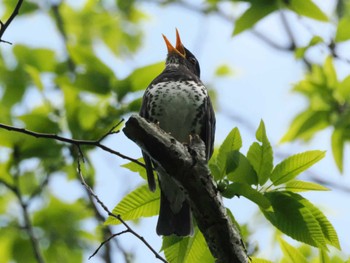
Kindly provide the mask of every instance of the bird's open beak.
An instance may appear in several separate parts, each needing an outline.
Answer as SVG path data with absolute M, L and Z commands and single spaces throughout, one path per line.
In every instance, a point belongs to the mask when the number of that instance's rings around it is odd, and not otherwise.
M 185 58 L 186 56 L 184 47 L 182 43 L 177 29 L 176 30 L 176 47 L 173 47 L 169 40 L 167 39 L 165 35 L 162 35 L 165 41 L 167 47 L 168 53 L 176 53 L 180 55 Z

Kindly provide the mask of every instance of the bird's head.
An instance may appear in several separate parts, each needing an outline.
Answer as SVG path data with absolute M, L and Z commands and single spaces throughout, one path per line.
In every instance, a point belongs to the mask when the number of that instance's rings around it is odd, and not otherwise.
M 185 66 L 187 69 L 198 77 L 200 77 L 200 67 L 198 62 L 194 55 L 186 48 L 184 46 L 181 41 L 181 39 L 178 31 L 176 28 L 176 45 L 174 48 L 168 39 L 163 35 L 168 51 L 167 59 L 166 60 L 166 64 L 170 64 L 181 65 Z

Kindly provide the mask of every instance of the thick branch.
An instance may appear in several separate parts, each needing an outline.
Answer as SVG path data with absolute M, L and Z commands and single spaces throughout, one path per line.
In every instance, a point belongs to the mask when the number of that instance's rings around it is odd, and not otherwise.
M 207 165 L 204 152 L 204 144 L 198 137 L 194 137 L 189 146 L 185 146 L 163 131 L 159 129 L 156 125 L 149 123 L 144 119 L 138 115 L 134 115 L 127 121 L 123 133 L 141 147 L 143 151 L 147 152 L 157 164 L 182 185 L 186 192 L 199 228 L 204 236 L 211 252 L 216 259 L 216 262 L 224 263 L 231 262 L 248 262 L 248 258 L 242 241 L 238 232 L 227 215 L 220 194 L 217 190 Z

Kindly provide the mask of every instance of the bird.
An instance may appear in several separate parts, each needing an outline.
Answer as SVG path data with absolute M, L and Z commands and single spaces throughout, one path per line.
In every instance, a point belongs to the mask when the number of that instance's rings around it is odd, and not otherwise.
M 153 123 L 157 123 L 161 129 L 170 134 L 178 141 L 184 143 L 188 143 L 191 136 L 196 134 L 202 139 L 205 144 L 206 161 L 208 161 L 213 152 L 216 120 L 212 104 L 207 89 L 200 79 L 200 66 L 198 61 L 194 55 L 183 45 L 178 31 L 176 28 L 176 43 L 175 48 L 170 42 L 164 34 L 163 37 L 168 51 L 165 63 L 165 68 L 149 85 L 146 89 L 142 99 L 142 103 L 139 115 L 148 121 Z M 153 170 L 157 171 L 160 190 L 160 208 L 156 231 L 157 235 L 167 236 L 171 235 L 184 236 L 188 236 L 193 235 L 193 222 L 191 209 L 185 193 L 182 187 L 169 175 L 163 170 L 159 169 L 148 155 L 144 152 L 142 152 L 146 168 L 148 184 L 150 190 L 155 192 L 156 186 L 156 182 Z

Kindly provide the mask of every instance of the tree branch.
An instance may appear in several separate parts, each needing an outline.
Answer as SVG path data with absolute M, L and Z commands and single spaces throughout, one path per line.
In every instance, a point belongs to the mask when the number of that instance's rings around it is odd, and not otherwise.
M 66 143 L 68 143 L 79 147 L 82 145 L 86 145 L 95 146 L 105 151 L 118 156 L 122 158 L 138 164 L 139 165 L 144 167 L 145 165 L 137 160 L 112 149 L 102 144 L 101 145 L 101 141 L 109 135 L 113 134 L 118 132 L 113 131 L 122 121 L 116 125 L 109 131 L 99 139 L 97 140 L 85 140 L 73 139 L 62 137 L 58 135 L 54 134 L 41 133 L 28 130 L 23 128 L 19 128 L 4 124 L 0 124 L 0 129 L 5 129 L 9 131 L 12 131 L 28 135 L 37 138 L 41 138 L 52 139 Z
M 135 231 L 122 219 L 120 215 L 117 215 L 111 212 L 107 207 L 94 192 L 91 187 L 87 184 L 82 174 L 81 169 L 80 158 L 78 158 L 78 164 L 77 171 L 80 178 L 81 182 L 84 186 L 88 192 L 90 196 L 92 196 L 96 201 L 108 215 L 109 216 L 116 218 L 117 220 L 121 222 L 121 224 L 125 226 L 126 230 L 120 233 L 119 234 L 124 233 L 122 234 L 129 233 L 130 233 L 140 240 L 143 244 L 145 244 L 155 256 L 156 258 L 165 263 L 167 263 L 167 261 L 158 254 L 155 250 L 145 239 L 145 238 L 140 235 Z M 91 257 L 96 254 L 103 244 L 101 244 L 97 250 Z M 104 243 L 105 243 L 111 240 L 114 236 L 111 237 L 111 238 L 106 240 Z M 118 236 L 118 234 L 115 235 L 116 236 Z M 80 149 L 79 152 L 81 152 Z
M 23 0 L 19 0 L 14 10 L 8 20 L 4 23 L 1 20 L 0 23 L 0 43 L 3 42 L 11 45 L 13 43 L 3 40 L 2 37 L 8 27 L 16 16 L 18 15 L 19 11 L 20 8 L 23 2 Z
M 159 129 L 157 125 L 149 123 L 144 119 L 138 115 L 134 115 L 127 121 L 123 131 L 127 137 L 136 143 L 144 151 L 151 156 L 153 161 L 175 179 L 185 190 L 200 231 L 203 233 L 209 248 L 218 263 L 237 262 L 248 262 L 248 258 L 241 238 L 237 230 L 226 213 L 220 193 L 216 189 L 215 183 L 212 178 L 205 157 L 204 144 L 198 136 L 193 137 L 189 146 L 185 146 L 163 131 Z

